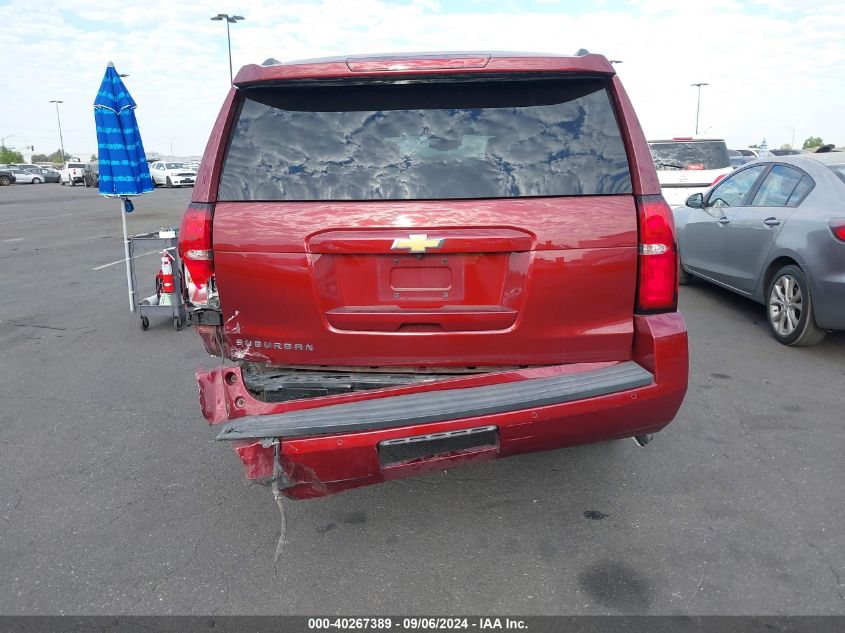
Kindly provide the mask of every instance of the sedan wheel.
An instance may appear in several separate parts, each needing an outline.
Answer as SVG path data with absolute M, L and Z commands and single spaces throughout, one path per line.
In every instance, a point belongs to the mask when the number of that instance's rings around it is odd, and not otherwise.
M 41 179 L 36 177 L 37 178 L 33 178 L 32 183 L 33 184 L 39 184 L 42 182 Z
M 775 274 L 769 286 L 767 306 L 768 318 L 775 339 L 782 344 L 794 346 L 804 346 L 818 344 L 825 336 L 825 331 L 817 326 L 814 319 L 808 283 L 805 274 L 796 266 L 790 265 L 782 268 Z

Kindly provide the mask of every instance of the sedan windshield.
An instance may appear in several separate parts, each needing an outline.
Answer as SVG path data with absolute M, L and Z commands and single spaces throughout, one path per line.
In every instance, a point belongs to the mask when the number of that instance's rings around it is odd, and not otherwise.
M 185 167 L 186 166 L 182 163 L 166 163 L 166 169 L 184 169 Z

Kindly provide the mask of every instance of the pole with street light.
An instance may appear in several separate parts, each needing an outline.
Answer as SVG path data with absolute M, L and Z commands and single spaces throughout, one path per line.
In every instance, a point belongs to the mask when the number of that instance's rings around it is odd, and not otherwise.
M 695 83 L 690 85 L 698 88 L 697 103 L 696 117 L 695 134 L 698 135 L 699 123 L 700 104 L 701 86 L 707 86 L 710 84 L 703 82 Z
M 66 159 L 66 156 L 63 143 L 63 139 L 58 105 L 64 102 L 61 100 L 51 100 L 50 103 L 54 103 L 56 108 L 58 126 L 60 137 L 60 145 L 62 156 L 62 163 L 64 163 Z
M 234 24 L 245 19 L 243 16 L 235 15 L 231 16 L 227 14 L 221 13 L 216 16 L 209 18 L 213 21 L 226 21 L 229 63 L 230 77 L 230 84 L 233 84 L 233 79 L 232 60 L 231 51 L 230 24 Z
M 796 129 L 790 126 L 786 125 L 784 127 L 791 130 L 792 134 L 792 139 L 790 147 L 792 149 L 796 148 L 795 147 L 795 133 Z

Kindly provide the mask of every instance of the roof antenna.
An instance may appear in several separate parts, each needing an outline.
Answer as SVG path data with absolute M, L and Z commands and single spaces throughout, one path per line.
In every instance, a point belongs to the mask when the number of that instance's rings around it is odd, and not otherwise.
M 590 54 L 588 50 L 584 48 L 580 48 L 576 53 L 575 56 L 583 56 L 588 55 Z

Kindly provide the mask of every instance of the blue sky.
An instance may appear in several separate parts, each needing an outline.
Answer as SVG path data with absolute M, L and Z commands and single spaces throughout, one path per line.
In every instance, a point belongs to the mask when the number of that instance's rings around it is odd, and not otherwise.
M 147 0 L 143 2 L 66 3 L 59 11 L 53 3 L 13 0 L 0 2 L 0 37 L 17 62 L 0 77 L 0 134 L 9 146 L 31 145 L 49 153 L 59 146 L 52 99 L 63 99 L 62 120 L 66 149 L 85 158 L 95 150 L 92 101 L 107 62 L 114 61 L 138 103 L 138 119 L 149 151 L 200 154 L 228 86 L 225 25 L 207 19 L 221 11 L 243 14 L 248 19 L 232 28 L 234 67 L 274 57 L 281 60 L 352 53 L 424 50 L 525 50 L 570 54 L 582 47 L 624 61 L 616 67 L 634 103 L 647 136 L 689 135 L 695 124 L 696 91 L 689 84 L 702 81 L 711 84 L 702 90 L 700 132 L 725 137 L 731 147 L 766 141 L 775 146 L 791 142 L 794 127 L 797 145 L 811 134 L 845 146 L 845 84 L 845 15 L 840 2 L 788 0 L 709 0 L 705 3 L 676 0 L 611 0 L 583 2 L 564 0 L 497 1 L 373 0 L 218 1 Z

